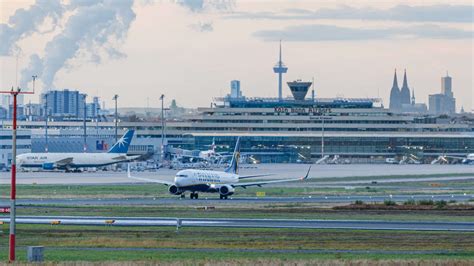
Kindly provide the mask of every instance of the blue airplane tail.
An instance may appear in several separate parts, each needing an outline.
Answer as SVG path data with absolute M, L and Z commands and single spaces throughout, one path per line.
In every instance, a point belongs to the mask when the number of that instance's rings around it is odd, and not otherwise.
M 234 150 L 234 152 L 229 167 L 224 170 L 226 171 L 224 172 L 237 174 L 238 172 L 238 167 L 240 156 L 240 137 L 238 137 L 236 143 Z
M 134 130 L 129 130 L 125 132 L 125 133 L 111 148 L 108 152 L 109 153 L 118 153 L 125 154 L 128 152 L 129 146 L 132 140 L 134 134 Z

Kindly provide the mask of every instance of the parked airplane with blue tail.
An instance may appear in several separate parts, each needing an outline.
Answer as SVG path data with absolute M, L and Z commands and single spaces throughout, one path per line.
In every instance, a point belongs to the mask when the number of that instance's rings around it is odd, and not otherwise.
M 127 162 L 138 158 L 140 156 L 128 156 L 127 153 L 134 134 L 134 130 L 128 130 L 110 149 L 107 153 L 30 153 L 22 154 L 17 156 L 17 163 L 20 168 L 35 168 L 45 170 L 59 170 L 72 171 L 86 168 L 101 167 L 123 162 Z

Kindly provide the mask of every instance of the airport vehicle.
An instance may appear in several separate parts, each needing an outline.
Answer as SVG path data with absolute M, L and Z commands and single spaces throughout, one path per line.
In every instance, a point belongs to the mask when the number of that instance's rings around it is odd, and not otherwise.
M 399 161 L 395 158 L 386 158 L 385 161 L 386 164 L 399 164 Z
M 465 158 L 462 159 L 462 163 L 465 164 L 474 164 L 474 153 L 470 153 L 472 154 L 468 154 Z
M 305 176 L 301 178 L 262 181 L 248 182 L 239 182 L 240 180 L 250 178 L 268 176 L 268 174 L 242 176 L 238 174 L 238 170 L 240 154 L 240 138 L 238 138 L 235 147 L 229 167 L 222 171 L 218 171 L 191 169 L 182 170 L 177 173 L 173 182 L 160 180 L 136 177 L 132 176 L 130 172 L 130 165 L 128 168 L 128 177 L 137 180 L 162 184 L 169 187 L 169 192 L 174 195 L 180 195 L 183 199 L 185 196 L 185 192 L 187 191 L 191 192 L 190 197 L 192 199 L 198 199 L 198 192 L 211 193 L 220 193 L 220 199 L 225 199 L 234 194 L 235 188 L 240 187 L 244 188 L 252 186 L 260 186 L 268 184 L 298 181 L 302 181 L 307 179 L 311 168 L 310 166 Z
M 19 167 L 24 168 L 35 168 L 45 170 L 65 170 L 66 172 L 73 171 L 78 171 L 79 169 L 88 168 L 101 167 L 118 163 L 130 161 L 138 158 L 140 156 L 127 156 L 128 149 L 134 134 L 134 130 L 128 130 L 111 148 L 107 153 L 29 153 L 18 155 L 17 159 Z

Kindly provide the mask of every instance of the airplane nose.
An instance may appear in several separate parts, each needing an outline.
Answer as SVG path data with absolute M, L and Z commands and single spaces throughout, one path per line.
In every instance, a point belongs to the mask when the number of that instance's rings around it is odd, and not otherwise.
M 182 184 L 181 180 L 182 181 L 179 177 L 175 177 L 174 181 L 175 185 L 179 187 L 179 186 L 183 185 Z

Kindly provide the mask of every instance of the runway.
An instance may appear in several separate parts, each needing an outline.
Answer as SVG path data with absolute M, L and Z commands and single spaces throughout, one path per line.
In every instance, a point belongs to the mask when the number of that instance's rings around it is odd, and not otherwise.
M 263 204 L 272 203 L 351 203 L 358 200 L 369 203 L 376 202 L 383 202 L 387 200 L 402 202 L 412 199 L 416 201 L 421 200 L 430 200 L 437 201 L 441 200 L 462 202 L 474 199 L 474 194 L 449 194 L 431 195 L 427 194 L 423 195 L 382 195 L 370 196 L 364 195 L 342 196 L 318 196 L 296 197 L 232 197 L 227 200 L 220 200 L 216 194 L 201 194 L 199 199 L 195 200 L 188 199 L 182 199 L 178 197 L 154 198 L 94 198 L 82 199 L 78 198 L 68 199 L 18 199 L 16 204 L 20 206 L 31 205 L 58 205 L 81 206 L 101 206 L 114 205 L 118 206 L 137 205 L 201 205 L 225 205 L 261 203 Z M 0 206 L 8 206 L 10 201 L 3 199 L 0 202 Z
M 441 222 L 397 221 L 390 221 L 376 220 L 372 221 L 364 220 L 314 220 L 280 219 L 237 219 L 215 218 L 170 218 L 148 217 L 97 217 L 75 216 L 19 216 L 16 220 L 18 224 L 47 224 L 68 225 L 76 225 L 95 226 L 99 225 L 122 226 L 177 226 L 178 224 L 182 227 L 218 227 L 241 228 L 288 228 L 311 229 L 339 229 L 362 230 L 397 230 L 420 231 L 474 231 L 474 223 L 462 222 Z M 5 216 L 1 216 L 0 221 L 9 222 L 9 218 Z
M 376 178 L 386 176 L 421 175 L 446 175 L 447 180 L 461 180 L 474 179 L 474 169 L 471 165 L 398 165 L 376 164 L 353 164 L 349 165 L 313 165 L 312 169 L 309 176 L 314 182 L 301 183 L 301 182 L 273 185 L 272 186 L 284 187 L 295 186 L 319 186 L 317 178 L 334 178 L 336 183 L 338 178 L 351 177 L 365 177 L 370 176 Z M 117 184 L 138 183 L 138 181 L 127 178 L 126 172 L 91 172 L 75 173 L 53 172 L 19 172 L 17 178 L 17 184 L 58 184 L 62 185 L 75 184 Z M 243 166 L 239 173 L 243 175 L 272 174 L 270 176 L 258 178 L 261 179 L 282 179 L 300 177 L 304 175 L 308 167 L 306 164 L 259 164 L 257 165 Z M 160 169 L 155 172 L 141 172 L 133 173 L 134 176 L 153 179 L 159 179 L 172 181 L 178 170 L 168 169 Z M 9 184 L 10 180 L 10 173 L 4 172 L 0 172 L 0 184 Z M 449 177 L 450 174 L 469 174 L 473 174 L 471 177 Z M 442 176 L 433 178 L 434 181 L 439 180 Z M 405 178 L 400 182 L 408 182 Z M 392 180 L 392 183 L 400 181 L 400 180 Z M 367 181 L 362 181 L 362 183 L 367 183 Z

